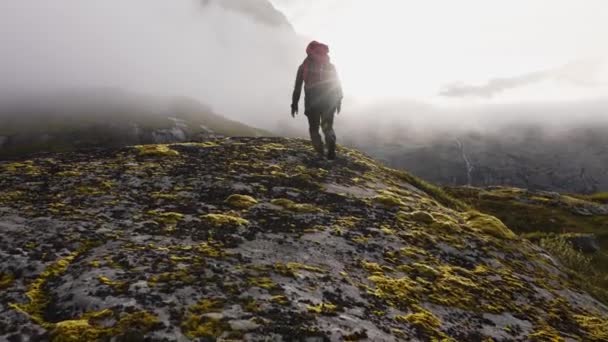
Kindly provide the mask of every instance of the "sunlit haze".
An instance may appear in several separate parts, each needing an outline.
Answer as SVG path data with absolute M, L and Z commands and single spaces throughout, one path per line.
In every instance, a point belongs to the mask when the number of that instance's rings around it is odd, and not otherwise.
M 510 1 L 466 0 L 462 1 L 356 0 L 273 0 L 274 4 L 286 14 L 299 33 L 328 43 L 332 50 L 332 55 L 341 73 L 347 93 L 359 99 L 368 100 L 392 97 L 423 100 L 443 104 L 561 100 L 590 98 L 607 95 L 608 74 L 607 67 L 608 45 L 604 41 L 608 34 L 608 2 L 600 0 L 579 1 L 557 0 Z M 494 92 L 483 91 L 486 86 L 492 87 L 495 79 L 512 85 Z M 468 92 L 453 92 L 452 97 L 440 94 L 454 87 L 474 87 Z M 544 73 L 527 81 L 528 76 L 536 73 Z

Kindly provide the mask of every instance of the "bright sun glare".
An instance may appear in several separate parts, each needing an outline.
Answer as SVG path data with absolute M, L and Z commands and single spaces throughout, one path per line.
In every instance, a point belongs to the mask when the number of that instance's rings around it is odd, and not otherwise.
M 432 0 L 422 2 L 381 0 L 372 2 L 353 0 L 320 2 L 310 6 L 311 13 L 292 18 L 297 30 L 308 36 L 328 42 L 332 49 L 332 57 L 341 74 L 346 92 L 363 101 L 381 98 L 410 98 L 441 101 L 438 95 L 443 86 L 457 82 L 480 84 L 497 77 L 511 77 L 558 67 L 570 62 L 597 56 L 608 57 L 608 47 L 598 43 L 598 33 L 608 33 L 608 27 L 602 19 L 601 10 L 607 5 L 596 1 L 582 7 L 574 1 L 559 3 L 545 0 L 530 2 L 517 0 L 506 2 L 479 0 L 467 0 L 456 2 Z M 558 84 L 550 86 L 538 84 L 531 87 L 521 99 L 545 99 L 562 98 L 566 95 L 573 97 L 595 96 L 606 91 L 605 87 L 593 90 Z M 325 16 L 313 15 L 320 12 L 336 14 Z M 515 93 L 504 93 L 508 97 L 520 96 Z M 608 83 L 608 77 L 604 74 L 602 79 Z

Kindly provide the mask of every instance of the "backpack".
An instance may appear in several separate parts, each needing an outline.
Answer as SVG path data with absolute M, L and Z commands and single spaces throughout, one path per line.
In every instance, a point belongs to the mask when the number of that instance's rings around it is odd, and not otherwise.
M 326 45 L 313 40 L 308 46 L 306 50 L 307 56 L 302 65 L 303 67 L 303 78 L 307 87 L 330 81 L 332 76 L 331 69 L 332 71 L 332 66 L 330 62 L 329 51 L 329 47 Z

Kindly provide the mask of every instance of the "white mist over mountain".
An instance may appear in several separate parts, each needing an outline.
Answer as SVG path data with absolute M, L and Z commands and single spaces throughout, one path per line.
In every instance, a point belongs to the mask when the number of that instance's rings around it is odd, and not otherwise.
M 345 90 L 344 112 L 337 120 L 338 133 L 364 134 L 371 126 L 423 130 L 429 133 L 441 127 L 466 129 L 491 126 L 509 121 L 563 122 L 588 123 L 605 118 L 608 89 L 607 45 L 602 40 L 608 33 L 608 24 L 603 18 L 608 6 L 605 1 L 591 0 L 585 2 L 536 0 L 507 2 L 468 0 L 451 3 L 435 0 L 425 2 L 413 1 L 311 0 L 306 2 L 289 0 L 107 0 L 103 1 L 63 0 L 44 2 L 33 0 L 5 0 L 0 3 L 0 100 L 18 94 L 70 89 L 111 87 L 153 95 L 191 97 L 210 105 L 216 112 L 237 120 L 281 133 L 306 130 L 305 119 L 292 120 L 288 114 L 296 68 L 305 56 L 304 49 L 309 40 L 318 39 L 329 44 Z
M 295 47 L 304 48 L 304 42 L 300 43 L 286 18 L 265 0 L 232 1 L 204 0 L 167 1 L 163 0 L 107 0 L 101 1 L 59 0 L 50 2 L 30 0 L 4 0 L 0 4 L 0 94 L 5 98 L 24 93 L 31 94 L 56 90 L 111 87 L 160 96 L 190 96 L 208 104 L 217 112 L 248 123 L 266 127 L 276 126 L 276 113 L 287 111 L 295 69 L 301 60 L 301 53 Z

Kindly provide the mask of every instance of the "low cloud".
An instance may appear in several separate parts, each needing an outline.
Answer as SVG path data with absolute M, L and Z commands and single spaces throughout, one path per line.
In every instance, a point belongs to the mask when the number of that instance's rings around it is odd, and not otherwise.
M 601 59 L 570 62 L 560 67 L 546 70 L 533 72 L 513 77 L 497 78 L 491 79 L 482 85 L 473 85 L 461 83 L 457 83 L 446 86 L 440 93 L 441 96 L 450 97 L 476 97 L 491 98 L 505 91 L 523 87 L 539 83 L 545 81 L 551 81 L 584 87 L 595 87 L 605 85 L 598 79 L 598 75 L 606 63 Z

